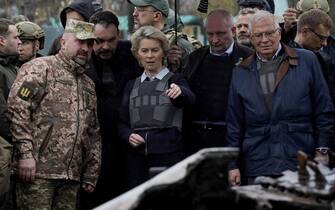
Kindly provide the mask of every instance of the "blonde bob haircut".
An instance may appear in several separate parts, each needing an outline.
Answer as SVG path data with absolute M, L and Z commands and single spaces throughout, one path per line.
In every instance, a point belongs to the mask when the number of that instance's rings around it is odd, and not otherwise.
M 131 50 L 134 56 L 137 58 L 137 55 L 139 48 L 140 41 L 144 39 L 150 39 L 155 40 L 159 42 L 164 54 L 164 57 L 166 57 L 169 49 L 169 43 L 164 33 L 157 29 L 152 26 L 143 26 L 137 30 L 136 31 L 131 37 L 131 43 L 132 45 Z

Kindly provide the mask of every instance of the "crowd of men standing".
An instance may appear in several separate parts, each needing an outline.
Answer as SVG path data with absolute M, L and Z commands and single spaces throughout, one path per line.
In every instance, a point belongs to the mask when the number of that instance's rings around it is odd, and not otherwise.
M 0 19 L 0 160 L 4 167 L 0 174 L 0 209 L 91 209 L 150 179 L 157 169 L 162 170 L 169 167 L 201 149 L 211 147 L 236 147 L 240 149 L 240 157 L 229 163 L 229 181 L 231 185 L 252 184 L 257 176 L 279 177 L 284 170 L 297 170 L 297 151 L 301 150 L 309 156 L 327 165 L 333 166 L 332 154 L 335 149 L 334 129 L 335 77 L 335 42 L 330 33 L 334 21 L 328 16 L 329 6 L 326 0 L 311 1 L 300 0 L 296 9 L 288 8 L 283 15 L 284 23 L 278 23 L 271 6 L 266 0 L 252 1 L 239 1 L 241 8 L 235 20 L 226 9 L 215 9 L 208 14 L 204 24 L 209 46 L 192 45 L 192 39 L 181 32 L 177 33 L 167 25 L 170 8 L 166 0 L 127 0 L 135 8 L 133 12 L 135 31 L 130 40 L 120 40 L 119 21 L 113 12 L 104 10 L 96 1 L 80 0 L 72 3 L 62 10 L 60 17 L 65 33 L 56 39 L 50 56 L 42 56 L 37 51 L 43 49 L 45 35 L 40 26 L 27 20 L 21 20 L 17 23 L 5 18 Z

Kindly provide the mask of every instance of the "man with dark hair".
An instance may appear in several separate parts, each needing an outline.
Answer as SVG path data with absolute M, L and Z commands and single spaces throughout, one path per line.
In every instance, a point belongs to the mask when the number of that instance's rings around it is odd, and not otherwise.
M 331 33 L 330 33 L 333 26 L 333 22 L 329 15 L 325 12 L 319 9 L 312 9 L 302 14 L 299 18 L 297 25 L 297 34 L 294 40 L 290 42 L 290 46 L 298 48 L 304 48 L 313 51 L 317 56 L 319 61 L 322 68 L 321 68 L 329 89 L 333 103 L 335 103 L 335 66 L 334 59 L 328 53 L 321 50 L 323 48 L 327 46 L 327 41 Z M 331 166 L 333 167 L 335 163 L 334 150 L 335 152 L 335 138 L 333 137 L 330 145 L 331 153 L 330 151 Z
M 208 16 L 206 21 L 205 30 L 210 44 L 197 50 L 190 54 L 188 64 L 186 68 L 183 72 L 189 82 L 191 89 L 196 96 L 196 102 L 186 114 L 186 123 L 184 127 L 187 134 L 186 150 L 189 155 L 203 148 L 224 146 L 226 131 L 225 115 L 227 104 L 228 93 L 232 70 L 236 65 L 251 54 L 252 50 L 235 42 L 234 39 L 235 29 L 232 16 L 227 10 L 219 9 L 211 12 Z
M 4 114 L 7 108 L 7 98 L 11 87 L 16 77 L 17 71 L 17 67 L 15 66 L 17 61 L 18 51 L 18 47 L 21 42 L 18 36 L 18 33 L 14 23 L 7 19 L 1 18 L 0 21 L 0 136 L 4 137 L 6 140 L 10 141 L 9 125 L 7 120 Z
M 292 8 L 287 8 L 289 9 L 285 10 L 283 16 L 284 22 L 281 26 L 282 30 L 282 36 L 281 34 L 282 39 L 281 41 L 286 44 L 291 45 L 291 42 L 293 42 L 296 36 L 297 30 L 297 24 L 298 16 L 312 9 L 318 9 L 323 11 L 329 14 L 330 10 L 330 6 L 329 5 L 328 0 L 299 0 L 296 5 L 296 9 Z M 327 45 L 322 47 L 321 50 L 322 52 L 327 53 L 330 57 L 332 61 L 331 62 L 335 63 L 335 38 L 333 35 L 329 35 L 326 41 Z
M 297 25 L 297 34 L 294 41 L 298 45 L 294 47 L 300 46 L 315 52 L 320 51 L 323 47 L 327 46 L 327 40 L 330 35 L 330 31 L 332 27 L 333 22 L 329 15 L 321 10 L 317 9 L 313 9 L 308 11 L 300 16 Z
M 11 142 L 11 137 L 9 129 L 9 123 L 5 113 L 7 109 L 7 99 L 12 85 L 16 77 L 17 71 L 16 65 L 18 53 L 18 47 L 21 42 L 18 36 L 17 30 L 13 22 L 7 19 L 1 18 L 0 21 L 0 136 L 4 138 L 6 141 Z M 4 161 L 0 161 L 5 165 L 0 165 L 0 178 L 4 178 L 0 182 L 0 209 L 10 209 L 14 208 L 13 199 L 14 192 L 13 186 L 10 192 L 6 192 L 9 186 L 9 163 L 10 159 L 6 161 L 6 156 L 0 156 L 0 157 Z
M 93 51 L 92 58 L 90 62 L 90 68 L 87 73 L 94 82 L 97 95 L 98 117 L 100 123 L 102 140 L 102 168 L 95 192 L 88 195 L 82 192 L 80 200 L 80 209 L 90 209 L 117 196 L 125 191 L 125 151 L 124 144 L 119 138 L 117 128 L 119 120 L 119 111 L 123 94 L 123 90 L 127 82 L 131 79 L 135 78 L 140 75 L 142 71 L 137 62 L 130 51 L 131 43 L 125 40 L 120 40 L 119 22 L 116 16 L 111 11 L 101 11 L 93 15 L 89 21 L 95 25 L 95 34 L 96 38 L 93 47 Z

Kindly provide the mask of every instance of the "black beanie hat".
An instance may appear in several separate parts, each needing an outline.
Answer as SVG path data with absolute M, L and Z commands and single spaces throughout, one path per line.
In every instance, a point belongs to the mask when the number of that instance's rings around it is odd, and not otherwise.
M 73 10 L 79 13 L 84 19 L 84 21 L 88 22 L 90 18 L 94 13 L 98 11 L 102 11 L 102 7 L 100 3 L 94 0 L 78 0 L 80 1 L 75 1 L 63 9 L 60 14 L 60 19 L 63 27 L 65 28 L 66 22 L 66 14 L 68 10 Z

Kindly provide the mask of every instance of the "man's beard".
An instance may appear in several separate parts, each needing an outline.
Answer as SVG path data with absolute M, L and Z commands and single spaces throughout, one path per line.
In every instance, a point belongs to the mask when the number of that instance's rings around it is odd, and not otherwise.
M 85 59 L 75 56 L 73 59 L 75 62 L 82 66 L 85 66 L 88 62 L 89 59 L 88 52 L 84 51 L 80 51 L 76 54 L 79 55 L 86 57 L 86 59 Z
M 251 44 L 250 41 L 249 36 L 246 35 L 246 34 L 242 34 L 236 38 L 239 38 L 237 39 L 240 44 L 246 45 L 250 45 Z
M 115 52 L 114 48 L 113 50 L 107 50 L 101 49 L 96 51 L 96 55 L 101 59 L 105 60 L 110 59 L 112 58 Z

